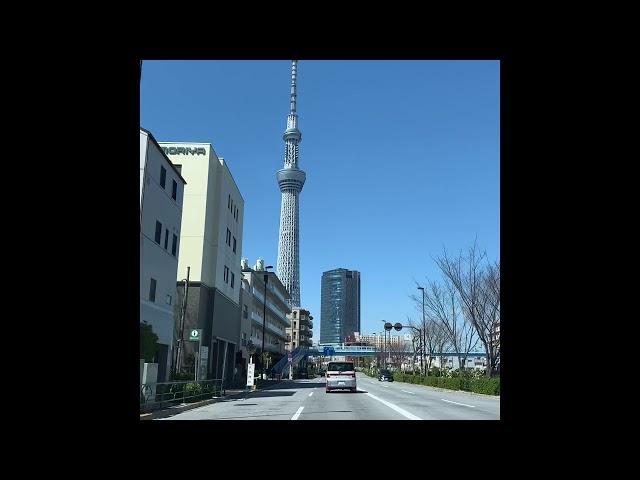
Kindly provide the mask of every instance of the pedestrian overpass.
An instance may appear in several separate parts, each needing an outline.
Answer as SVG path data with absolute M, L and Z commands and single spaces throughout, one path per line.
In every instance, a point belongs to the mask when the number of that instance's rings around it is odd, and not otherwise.
M 372 357 L 382 351 L 373 346 L 354 346 L 342 344 L 331 344 L 329 345 L 321 345 L 309 347 L 298 347 L 291 352 L 292 361 L 291 362 L 291 367 L 296 365 L 305 358 L 309 357 L 332 356 L 343 356 Z M 289 373 L 289 368 L 288 356 L 284 356 L 281 360 L 274 365 L 273 369 L 275 374 L 285 374 Z
M 288 355 L 286 355 L 278 362 L 273 367 L 274 373 L 284 376 L 289 374 L 291 369 L 307 357 L 321 357 L 342 356 L 365 357 L 372 357 L 380 353 L 386 354 L 388 351 L 384 349 L 380 349 L 374 346 L 357 346 L 335 343 L 337 344 L 322 344 L 310 347 L 298 347 L 291 352 L 291 368 L 288 359 Z M 465 354 L 460 352 L 437 352 L 430 355 L 433 357 L 465 357 L 469 358 L 476 357 L 486 357 L 486 353 L 482 352 L 469 352 Z M 394 351 L 393 354 L 402 353 L 409 355 L 418 355 L 412 350 L 406 350 L 403 352 Z

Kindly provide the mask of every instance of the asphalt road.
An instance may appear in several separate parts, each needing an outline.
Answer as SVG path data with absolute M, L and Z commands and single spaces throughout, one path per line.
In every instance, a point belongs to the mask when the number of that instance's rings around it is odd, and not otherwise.
M 477 395 L 466 392 L 447 391 L 428 387 L 397 382 L 380 382 L 363 374 L 357 373 L 358 392 L 336 391 L 326 394 L 324 377 L 307 380 L 284 381 L 267 390 L 254 391 L 239 399 L 229 399 L 172 416 L 160 420 L 498 420 L 500 416 L 500 397 Z

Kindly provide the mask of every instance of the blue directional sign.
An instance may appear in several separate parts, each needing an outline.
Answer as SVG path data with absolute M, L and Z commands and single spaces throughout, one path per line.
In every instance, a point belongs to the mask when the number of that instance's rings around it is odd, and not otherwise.
M 324 349 L 324 356 L 333 356 L 335 352 L 334 348 L 330 346 L 325 346 Z

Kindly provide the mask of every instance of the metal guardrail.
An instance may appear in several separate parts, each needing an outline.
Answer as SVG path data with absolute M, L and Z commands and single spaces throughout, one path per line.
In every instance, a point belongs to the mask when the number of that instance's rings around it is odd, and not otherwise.
M 210 379 L 212 380 L 162 382 L 143 384 L 140 387 L 140 412 L 143 413 L 159 409 L 172 405 L 187 403 L 213 398 L 224 394 L 226 389 L 223 383 L 223 379 Z

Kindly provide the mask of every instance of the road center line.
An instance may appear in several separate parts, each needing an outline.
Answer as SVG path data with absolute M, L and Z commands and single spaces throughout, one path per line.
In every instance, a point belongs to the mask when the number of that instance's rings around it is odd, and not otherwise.
M 410 394 L 415 395 L 415 393 L 413 392 L 408 391 L 404 390 L 400 390 L 402 391 Z
M 445 399 L 441 399 L 441 400 L 446 402 L 455 404 L 469 407 L 474 408 L 475 408 L 475 406 L 461 403 L 456 402 L 447 400 Z
M 309 396 L 309 397 L 313 395 L 314 392 L 310 392 L 308 396 Z
M 291 419 L 292 420 L 297 420 L 301 413 L 304 408 L 302 405 L 296 412 Z
M 421 418 L 416 416 L 405 410 L 372 394 L 368 392 L 366 394 L 372 398 L 380 402 L 394 410 L 409 419 L 414 420 L 421 420 Z

